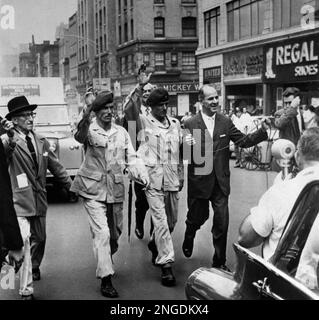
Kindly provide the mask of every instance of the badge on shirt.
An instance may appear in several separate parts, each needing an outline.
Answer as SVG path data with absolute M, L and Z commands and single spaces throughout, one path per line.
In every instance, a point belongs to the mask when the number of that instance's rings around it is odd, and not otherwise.
M 24 188 L 28 186 L 28 181 L 27 177 L 25 173 L 21 173 L 23 174 L 17 175 L 17 179 L 18 187 L 20 188 Z

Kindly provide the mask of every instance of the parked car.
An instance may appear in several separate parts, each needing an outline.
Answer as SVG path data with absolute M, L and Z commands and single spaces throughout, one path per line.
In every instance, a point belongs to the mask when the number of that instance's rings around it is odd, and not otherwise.
M 301 282 L 295 278 L 301 255 L 306 243 L 314 222 L 319 218 L 319 181 L 315 181 L 308 184 L 303 190 L 297 200 L 289 217 L 280 240 L 271 261 L 267 261 L 249 250 L 244 248 L 237 244 L 233 245 L 237 260 L 236 271 L 232 273 L 213 268 L 200 268 L 194 271 L 187 280 L 185 290 L 187 299 L 194 300 L 255 300 L 259 299 L 274 300 L 319 300 L 319 267 L 317 258 L 317 266 L 312 267 L 316 274 L 310 286 L 306 281 Z

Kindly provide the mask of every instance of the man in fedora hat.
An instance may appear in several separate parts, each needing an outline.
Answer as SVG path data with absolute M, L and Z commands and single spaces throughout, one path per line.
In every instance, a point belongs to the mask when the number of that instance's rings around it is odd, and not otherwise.
M 40 265 L 44 255 L 46 236 L 46 213 L 47 209 L 46 186 L 46 178 L 47 168 L 52 173 L 60 184 L 69 191 L 71 184 L 71 180 L 63 166 L 59 162 L 56 156 L 50 149 L 50 145 L 47 139 L 33 131 L 33 122 L 36 114 L 34 112 L 38 105 L 30 104 L 25 96 L 19 96 L 10 100 L 7 105 L 9 112 L 6 116 L 7 120 L 2 122 L 2 126 L 6 130 L 7 134 L 3 134 L 1 137 L 7 157 L 13 193 L 13 200 L 24 244 L 25 260 L 20 272 L 20 288 L 19 292 L 25 300 L 33 298 L 33 281 L 40 280 Z
M 101 279 L 101 295 L 110 298 L 118 297 L 118 293 L 112 284 L 111 279 L 114 273 L 112 257 L 118 250 L 118 240 L 122 232 L 123 224 L 123 205 L 125 192 L 123 176 L 123 171 L 127 168 L 133 178 L 148 186 L 148 175 L 142 160 L 138 158 L 134 150 L 128 132 L 122 127 L 117 125 L 112 121 L 114 108 L 112 91 L 104 91 L 98 94 L 91 107 L 87 108 L 83 115 L 83 119 L 79 122 L 75 138 L 79 142 L 84 144 L 85 150 L 85 158 L 73 182 L 71 190 L 83 198 L 83 204 L 87 213 L 93 240 L 93 249 L 97 262 L 96 277 Z M 91 118 L 91 113 L 96 115 Z

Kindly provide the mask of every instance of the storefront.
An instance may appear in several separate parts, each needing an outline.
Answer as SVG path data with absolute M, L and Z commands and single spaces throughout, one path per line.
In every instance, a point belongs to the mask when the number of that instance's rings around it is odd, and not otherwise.
M 263 60 L 263 51 L 261 47 L 252 48 L 229 52 L 223 55 L 223 80 L 225 88 L 225 108 L 227 112 L 236 107 L 245 107 L 250 114 L 255 115 L 259 115 L 264 113 L 264 105 L 263 101 L 264 91 L 262 80 Z
M 180 117 L 184 116 L 186 112 L 191 112 L 195 113 L 195 108 L 194 106 L 198 100 L 198 96 L 199 86 L 198 82 L 175 82 L 173 83 L 154 83 L 159 87 L 161 87 L 167 90 L 169 94 L 169 103 L 168 114 L 172 116 L 176 116 Z
M 270 114 L 283 107 L 283 101 L 282 92 L 288 87 L 296 87 L 300 89 L 302 94 L 301 105 L 318 104 L 319 96 L 319 34 L 318 32 L 310 36 L 294 38 L 284 41 L 273 43 L 264 47 L 263 57 L 264 55 L 263 82 L 267 84 L 267 91 L 269 92 L 270 106 Z

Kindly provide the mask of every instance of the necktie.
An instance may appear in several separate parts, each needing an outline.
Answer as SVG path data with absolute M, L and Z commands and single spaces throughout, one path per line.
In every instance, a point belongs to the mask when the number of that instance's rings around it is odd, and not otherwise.
M 302 131 L 306 130 L 305 129 L 305 124 L 304 120 L 303 115 L 300 111 L 301 125 Z
M 38 169 L 38 165 L 37 160 L 35 149 L 31 139 L 30 136 L 26 135 L 26 138 L 27 146 L 31 154 L 33 161 L 35 165 L 36 169 Z

